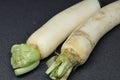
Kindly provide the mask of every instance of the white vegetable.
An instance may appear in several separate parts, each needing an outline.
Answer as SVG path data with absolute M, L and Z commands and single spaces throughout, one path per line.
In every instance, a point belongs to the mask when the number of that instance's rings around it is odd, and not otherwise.
M 69 35 L 79 24 L 81 25 L 91 16 L 100 9 L 100 6 L 98 0 L 85 0 L 81 2 L 76 4 L 69 8 L 59 13 L 42 26 L 29 37 L 27 41 L 27 44 L 18 44 L 13 46 L 11 51 L 12 53 L 11 64 L 14 69 L 16 75 L 18 76 L 26 73 L 32 70 L 38 66 L 40 62 L 40 60 L 45 58 L 51 54 L 58 46 L 60 44 L 66 39 Z
M 117 1 L 101 9 L 100 11 L 87 21 L 87 23 L 83 25 L 83 27 L 75 30 L 64 44 L 63 44 L 61 52 L 63 53 L 66 48 L 70 49 L 71 48 L 75 48 L 72 50 L 76 52 L 74 54 L 78 56 L 79 56 L 80 59 L 79 60 L 80 64 L 83 64 L 88 58 L 88 57 L 95 46 L 102 36 L 113 28 L 117 25 L 120 24 L 120 1 Z
M 81 2 L 76 4 L 69 8 L 63 11 L 55 16 L 51 19 L 39 29 L 34 33 L 31 35 L 27 42 L 27 44 L 31 44 L 37 46 L 40 52 L 41 57 L 42 59 L 48 56 L 57 48 L 59 44 L 63 42 L 69 35 L 73 30 L 74 29 L 80 24 L 80 25 L 82 24 L 92 15 L 99 9 L 100 9 L 100 6 L 98 0 L 85 0 Z
M 84 64 L 88 58 L 91 52 L 95 46 L 102 36 L 113 28 L 117 25 L 120 24 L 120 1 L 117 1 L 104 7 L 88 20 L 85 24 L 81 26 L 81 25 L 75 29 L 62 46 L 61 50 L 61 54 L 58 56 L 56 56 L 56 60 L 52 61 L 53 60 L 48 61 L 53 64 L 49 64 L 49 69 L 45 72 L 48 74 L 49 74 L 51 79 L 58 80 L 56 79 L 63 80 L 67 80 L 67 78 L 72 70 L 71 71 L 71 67 L 72 69 L 77 66 L 80 65 Z

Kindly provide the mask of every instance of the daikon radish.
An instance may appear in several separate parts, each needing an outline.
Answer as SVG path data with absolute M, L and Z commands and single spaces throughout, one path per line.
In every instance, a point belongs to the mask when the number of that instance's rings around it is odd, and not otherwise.
M 69 35 L 79 24 L 82 25 L 86 20 L 100 9 L 100 5 L 98 1 L 99 0 L 85 0 L 81 2 L 76 4 L 69 8 L 61 12 L 55 16 L 46 23 L 40 28 L 31 35 L 28 39 L 26 43 L 28 44 L 17 44 L 13 46 L 11 51 L 12 53 L 11 64 L 14 70 L 16 75 L 21 75 L 30 71 L 37 67 L 39 64 L 41 59 L 43 59 L 50 55 L 58 46 L 60 44 L 66 39 Z
M 120 24 L 120 1 L 116 1 L 116 2 L 110 4 L 104 7 L 93 16 L 82 26 L 77 27 L 71 34 L 62 46 L 61 50 L 61 54 L 57 56 L 53 56 L 55 57 L 51 59 L 47 62 L 48 67 L 49 67 L 47 71 L 46 72 L 50 77 L 51 79 L 56 80 L 67 80 L 68 77 L 72 70 L 78 66 L 84 64 L 88 58 L 91 52 L 94 48 L 97 43 L 104 34 L 105 34 L 117 25 Z

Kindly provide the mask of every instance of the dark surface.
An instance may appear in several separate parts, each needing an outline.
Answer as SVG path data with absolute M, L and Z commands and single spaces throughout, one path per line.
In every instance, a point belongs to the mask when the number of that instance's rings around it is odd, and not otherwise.
M 41 63 L 38 67 L 38 68 L 31 72 L 23 76 L 19 77 L 17 77 L 15 76 L 10 64 L 10 59 L 11 55 L 10 50 L 11 46 L 16 43 L 21 43 L 25 42 L 30 35 L 37 29 L 57 13 L 76 3 L 80 1 L 81 0 L 13 0 L 15 1 L 10 0 L 6 1 L 4 0 L 0 0 L 0 80 L 50 80 L 46 74 L 45 75 L 45 71 L 47 68 L 45 63 L 50 57 L 46 59 L 41 61 Z M 97 45 L 92 54 L 88 60 L 87 63 L 77 69 L 75 73 L 74 71 L 69 78 L 69 80 L 120 80 L 120 25 L 119 25 L 103 37 Z M 103 0 L 104 1 L 101 1 L 102 6 L 103 6 L 112 2 L 116 0 Z

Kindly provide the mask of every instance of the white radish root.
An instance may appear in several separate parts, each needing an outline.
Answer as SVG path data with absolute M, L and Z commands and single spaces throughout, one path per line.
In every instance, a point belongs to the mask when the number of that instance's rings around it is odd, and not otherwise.
M 31 44 L 37 46 L 40 52 L 41 57 L 42 59 L 50 55 L 58 46 L 60 44 L 66 39 L 69 35 L 79 24 L 81 25 L 91 16 L 98 10 L 100 9 L 100 6 L 98 0 L 85 0 L 81 2 L 76 4 L 73 6 L 63 11 L 55 16 L 51 19 L 39 29 L 34 33 L 33 33 L 27 41 L 27 44 Z
M 30 36 L 26 42 L 26 44 L 17 44 L 13 46 L 11 50 L 12 54 L 11 60 L 11 64 L 14 70 L 16 75 L 18 76 L 26 73 L 29 72 L 34 69 L 39 65 L 41 59 L 43 59 L 49 56 L 58 46 L 60 44 L 67 38 L 70 34 L 79 24 L 82 25 L 86 20 L 100 9 L 100 5 L 98 1 L 99 0 L 85 0 L 81 2 L 76 4 L 69 8 L 61 12 L 56 15 L 46 23 L 42 26 Z
M 58 56 L 57 56 L 56 60 L 54 60 L 53 64 L 51 64 L 46 72 L 48 74 L 49 74 L 51 79 L 58 80 L 56 79 L 62 80 L 60 79 L 64 78 L 64 80 L 67 80 L 68 77 L 71 71 L 72 71 L 71 68 L 74 69 L 76 66 L 84 64 L 87 60 L 90 54 L 99 40 L 100 40 L 103 35 L 104 35 L 113 28 L 117 25 L 120 24 L 120 1 L 116 1 L 116 2 L 110 4 L 104 7 L 100 10 L 93 16 L 83 25 L 81 25 L 75 29 L 64 43 L 62 46 L 61 50 L 61 54 Z M 65 79 L 64 76 L 67 75 L 67 76 Z

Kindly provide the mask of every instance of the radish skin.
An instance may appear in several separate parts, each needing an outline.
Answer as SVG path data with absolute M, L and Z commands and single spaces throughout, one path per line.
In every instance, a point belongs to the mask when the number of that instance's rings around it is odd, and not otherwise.
M 12 47 L 11 51 L 12 53 L 11 64 L 14 69 L 16 75 L 18 76 L 26 73 L 32 70 L 38 66 L 41 59 L 43 59 L 49 56 L 58 46 L 60 44 L 67 38 L 70 34 L 78 25 L 82 25 L 86 20 L 100 9 L 100 5 L 98 0 L 85 0 L 81 2 L 76 4 L 69 8 L 59 13 L 52 18 L 40 28 L 31 35 L 26 42 L 28 44 L 17 44 Z M 35 64 L 35 65 L 32 64 L 36 63 Z M 37 58 L 34 57 L 36 56 Z
M 75 29 L 64 43 L 62 46 L 61 50 L 61 54 L 54 60 L 53 64 L 51 64 L 46 72 L 48 74 L 49 74 L 51 79 L 57 80 L 57 79 L 61 80 L 65 75 L 70 74 L 70 71 L 69 73 L 67 72 L 76 66 L 84 64 L 87 60 L 90 54 L 94 48 L 97 43 L 101 38 L 103 36 L 109 31 L 117 25 L 120 24 L 120 1 L 116 1 L 116 2 L 110 4 L 104 7 L 100 10 L 93 16 L 83 25 L 81 27 L 81 25 L 79 26 Z M 68 75 L 65 79 L 63 80 L 67 80 Z M 64 63 L 69 63 L 66 65 L 64 65 Z M 66 67 L 70 66 L 69 67 L 69 68 Z M 55 65 L 58 64 L 60 65 Z

